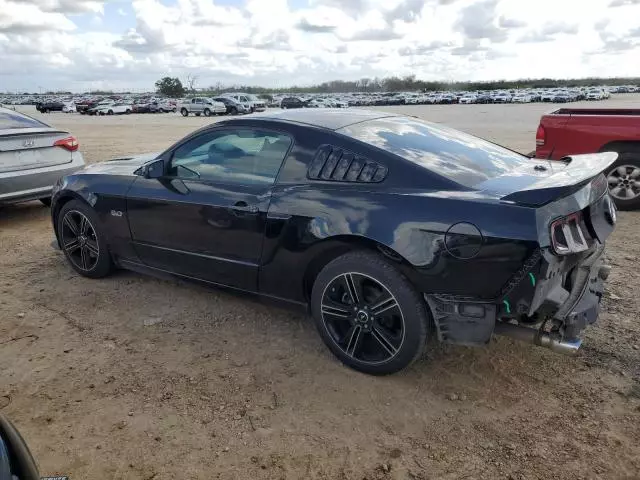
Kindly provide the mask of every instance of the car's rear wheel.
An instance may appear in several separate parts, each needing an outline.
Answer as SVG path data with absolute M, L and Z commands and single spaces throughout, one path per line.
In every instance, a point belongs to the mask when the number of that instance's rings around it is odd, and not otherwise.
M 131 110 L 130 109 L 126 109 L 125 113 L 127 114 L 131 114 Z
M 182 116 L 187 117 L 189 113 L 187 109 L 186 108 L 182 108 L 180 112 Z
M 109 115 L 113 115 L 114 114 L 113 110 L 109 109 L 111 110 L 108 110 L 107 114 Z
M 311 309 L 318 330 L 325 344 L 343 363 L 361 372 L 377 375 L 394 373 L 408 366 L 422 354 L 427 339 L 429 324 L 429 315 L 424 301 L 405 277 L 388 261 L 376 254 L 362 251 L 346 253 L 324 267 L 314 282 L 311 298 Z
M 640 153 L 632 152 L 619 153 L 619 157 L 610 171 L 606 173 L 609 186 L 609 190 L 617 206 L 621 210 L 632 210 L 640 208 Z
M 71 200 L 62 207 L 57 217 L 57 232 L 61 247 L 72 268 L 85 277 L 94 278 L 100 278 L 109 274 L 113 268 L 113 264 L 103 232 L 96 213 L 86 204 L 79 200 Z

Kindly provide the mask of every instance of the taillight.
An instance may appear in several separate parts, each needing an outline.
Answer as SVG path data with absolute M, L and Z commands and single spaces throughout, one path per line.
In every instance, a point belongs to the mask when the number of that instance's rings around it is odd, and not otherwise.
M 543 146 L 545 143 L 546 137 L 545 139 L 546 135 L 545 129 L 541 123 L 538 127 L 536 134 L 536 145 L 539 146 Z
M 67 150 L 72 152 L 78 150 L 79 145 L 78 141 L 75 137 L 71 136 L 70 136 L 63 139 L 58 140 L 54 143 L 54 147 L 55 146 L 61 147 Z
M 588 242 L 584 232 L 587 230 L 584 227 L 582 212 L 577 212 L 554 221 L 551 225 L 551 245 L 556 254 L 561 255 L 567 255 L 584 251 L 589 248 Z

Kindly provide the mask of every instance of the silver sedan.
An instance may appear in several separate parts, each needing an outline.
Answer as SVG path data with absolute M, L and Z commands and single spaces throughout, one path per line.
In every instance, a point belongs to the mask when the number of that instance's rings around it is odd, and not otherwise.
M 59 178 L 75 171 L 84 166 L 83 155 L 78 151 L 79 145 L 77 139 L 66 132 L 52 127 L 27 115 L 6 108 L 0 107 L 0 205 L 40 199 L 45 205 L 49 205 L 52 188 Z

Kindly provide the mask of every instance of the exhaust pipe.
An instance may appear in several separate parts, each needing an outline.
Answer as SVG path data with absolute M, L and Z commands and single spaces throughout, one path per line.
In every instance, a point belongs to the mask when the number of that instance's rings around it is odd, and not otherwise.
M 571 356 L 577 354 L 582 342 L 579 338 L 569 339 L 560 339 L 552 336 L 547 333 L 533 329 L 505 323 L 496 323 L 494 330 L 495 335 L 506 336 L 517 340 L 547 348 L 557 353 Z

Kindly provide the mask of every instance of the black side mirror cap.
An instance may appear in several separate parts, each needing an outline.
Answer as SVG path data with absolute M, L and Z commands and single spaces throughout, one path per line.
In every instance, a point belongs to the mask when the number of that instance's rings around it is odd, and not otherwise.
M 152 162 L 146 165 L 142 168 L 141 175 L 145 178 L 150 179 L 154 179 L 161 178 L 164 174 L 164 160 L 160 159 Z

